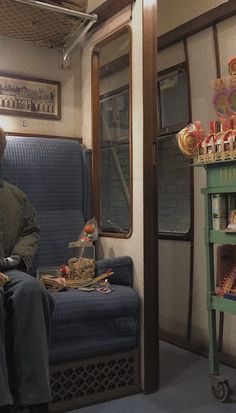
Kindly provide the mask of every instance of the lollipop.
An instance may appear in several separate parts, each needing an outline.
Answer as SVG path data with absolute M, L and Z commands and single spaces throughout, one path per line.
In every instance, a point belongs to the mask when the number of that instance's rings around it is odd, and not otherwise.
M 236 57 L 232 57 L 234 58 L 230 58 L 228 65 L 228 69 L 230 74 L 233 75 L 235 75 L 236 73 Z
M 229 91 L 226 86 L 226 79 L 224 78 L 218 78 L 212 82 L 215 92 L 213 96 L 212 101 L 213 107 L 225 131 L 226 130 L 227 130 L 230 120 L 230 111 L 228 99 L 229 93 Z
M 236 74 L 229 76 L 227 80 L 228 82 L 228 91 L 229 89 L 228 97 L 228 101 L 229 109 L 231 117 L 231 119 L 234 123 L 236 120 Z M 236 63 L 235 64 L 236 66 Z
M 202 141 L 205 137 L 205 131 L 203 127 L 199 121 L 197 121 L 189 125 L 180 131 L 177 135 L 178 144 L 181 151 L 185 156 L 189 157 L 193 157 L 197 152 L 199 146 L 202 142 Z
M 186 131 L 178 134 L 178 144 L 181 151 L 185 156 L 189 157 L 193 157 L 197 151 L 198 145 L 197 139 L 192 135 L 188 133 L 187 129 Z

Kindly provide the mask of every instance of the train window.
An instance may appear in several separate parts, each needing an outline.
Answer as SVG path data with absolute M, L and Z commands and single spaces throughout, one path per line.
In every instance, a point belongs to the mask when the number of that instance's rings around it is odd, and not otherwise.
M 186 239 L 190 233 L 191 227 L 191 201 L 192 173 L 190 165 L 191 161 L 182 155 L 178 147 L 175 134 L 190 122 L 189 84 L 187 70 L 184 63 L 160 73 L 158 77 L 159 105 L 159 123 L 158 146 L 158 228 L 159 236 L 165 238 L 176 237 Z
M 132 229 L 132 188 L 131 165 L 131 73 L 130 57 L 131 35 L 130 29 L 126 28 L 96 45 L 93 55 L 93 77 L 95 81 L 93 92 L 94 106 L 93 127 L 94 133 L 93 137 L 94 161 L 94 186 L 95 214 L 98 218 L 100 235 L 123 237 L 130 237 Z
M 189 99 L 189 86 L 187 68 L 184 62 L 159 73 L 158 76 L 158 85 L 159 107 L 159 135 L 179 131 L 183 125 L 184 126 L 190 122 Z
M 130 205 L 129 182 L 130 175 L 129 160 L 129 87 L 126 86 L 122 88 L 100 97 L 100 143 L 100 177 L 103 190 L 100 195 L 100 225 L 101 229 L 122 233 L 128 233 L 131 227 L 131 216 Z
M 158 221 L 159 233 L 167 235 L 185 235 L 189 233 L 191 224 L 190 220 L 191 202 L 191 173 L 190 160 L 182 155 L 178 147 L 175 135 L 169 135 L 158 140 Z

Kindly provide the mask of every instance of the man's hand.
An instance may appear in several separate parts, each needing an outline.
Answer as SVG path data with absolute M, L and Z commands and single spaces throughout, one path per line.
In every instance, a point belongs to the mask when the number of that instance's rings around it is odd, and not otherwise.
M 9 277 L 7 275 L 0 272 L 0 288 L 4 286 L 8 281 L 9 283 Z
M 17 255 L 11 255 L 13 256 L 5 257 L 0 257 L 0 270 L 6 270 L 16 268 L 20 263 L 20 257 Z

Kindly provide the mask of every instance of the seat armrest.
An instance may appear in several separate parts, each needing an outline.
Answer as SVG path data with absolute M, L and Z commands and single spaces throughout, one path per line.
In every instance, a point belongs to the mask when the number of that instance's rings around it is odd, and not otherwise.
M 133 286 L 133 262 L 130 256 L 121 256 L 119 257 L 104 259 L 96 261 L 95 271 L 97 276 L 103 273 L 110 269 L 115 273 L 109 277 L 109 281 L 114 284 L 117 284 L 127 286 Z

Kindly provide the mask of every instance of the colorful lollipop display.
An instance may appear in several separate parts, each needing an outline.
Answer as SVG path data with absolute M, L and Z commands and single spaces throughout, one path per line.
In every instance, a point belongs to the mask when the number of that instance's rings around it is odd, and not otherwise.
M 196 154 L 198 150 L 199 145 L 201 144 L 203 140 L 206 136 L 205 131 L 202 125 L 199 121 L 195 121 L 197 122 L 192 123 L 181 130 L 177 135 L 178 144 L 181 151 L 185 156 L 190 157 L 194 157 Z
M 201 122 L 197 121 L 185 127 L 176 135 L 181 152 L 187 157 L 194 157 L 197 155 L 199 163 L 236 159 L 236 81 L 236 57 L 234 57 L 229 59 L 228 66 L 229 72 L 229 76 L 222 78 L 215 79 L 212 83 L 214 91 L 212 101 L 213 107 L 217 115 L 218 121 L 210 121 L 210 131 L 207 135 Z

